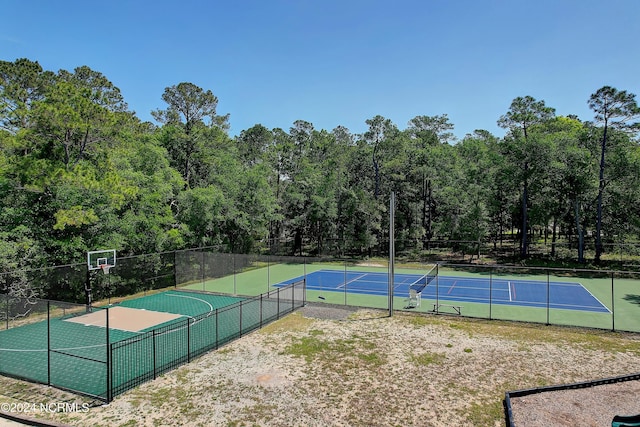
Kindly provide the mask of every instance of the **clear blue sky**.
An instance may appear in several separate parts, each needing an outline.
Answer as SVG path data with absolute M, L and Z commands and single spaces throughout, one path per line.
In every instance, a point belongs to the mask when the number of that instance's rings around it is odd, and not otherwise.
M 46 69 L 55 71 L 85 65 L 104 74 L 121 90 L 130 107 L 142 120 L 152 120 L 150 110 L 166 108 L 161 98 L 165 87 L 188 81 L 213 92 L 219 99 L 218 114 L 230 113 L 231 135 L 259 123 L 288 130 L 296 119 L 312 122 L 316 129 L 332 129 L 341 124 L 357 134 L 367 130 L 365 120 L 381 114 L 403 129 L 411 118 L 420 115 L 448 115 L 459 138 L 476 129 L 486 129 L 501 137 L 505 133 L 495 124 L 515 97 L 529 95 L 543 100 L 560 115 L 575 114 L 585 121 L 593 118 L 586 101 L 600 86 L 609 85 L 640 94 L 640 0 L 325 0 L 167 1 L 118 0 L 100 1 L 1 0 L 0 60 L 13 61 L 22 57 L 38 61 Z

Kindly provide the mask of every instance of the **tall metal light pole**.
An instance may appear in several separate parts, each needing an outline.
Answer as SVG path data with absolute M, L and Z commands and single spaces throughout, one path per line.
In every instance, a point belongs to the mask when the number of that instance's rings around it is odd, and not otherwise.
M 395 252 L 395 193 L 391 191 L 390 202 L 390 206 L 389 213 L 390 211 L 389 228 L 389 261 L 388 296 L 389 300 L 388 301 L 389 317 L 393 316 L 394 283 L 394 274 Z

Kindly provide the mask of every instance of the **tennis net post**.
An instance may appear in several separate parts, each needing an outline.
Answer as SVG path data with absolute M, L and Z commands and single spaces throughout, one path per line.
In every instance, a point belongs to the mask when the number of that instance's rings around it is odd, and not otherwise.
M 439 267 L 437 263 L 425 276 L 425 286 L 429 285 L 432 281 L 436 279 L 439 273 Z

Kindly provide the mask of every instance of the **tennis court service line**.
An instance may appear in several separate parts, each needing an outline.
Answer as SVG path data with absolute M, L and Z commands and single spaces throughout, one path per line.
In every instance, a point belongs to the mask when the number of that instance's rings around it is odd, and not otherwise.
M 450 294 L 455 286 L 457 282 L 458 281 L 454 281 L 452 285 L 450 287 L 447 293 L 448 294 Z
M 516 290 L 515 284 L 516 286 L 516 282 L 508 282 L 509 286 L 509 293 L 510 301 L 517 301 Z
M 510 302 L 514 301 L 512 299 L 511 287 L 511 283 L 512 282 L 508 281 L 508 288 L 509 300 Z

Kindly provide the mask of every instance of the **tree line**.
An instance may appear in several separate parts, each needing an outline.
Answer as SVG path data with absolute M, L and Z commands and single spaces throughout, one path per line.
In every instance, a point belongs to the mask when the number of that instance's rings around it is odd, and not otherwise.
M 229 135 L 229 115 L 218 114 L 216 95 L 187 81 L 168 87 L 158 97 L 163 103 L 152 115 L 158 124 L 142 121 L 131 111 L 121 93 L 104 75 L 86 66 L 55 72 L 43 69 L 37 61 L 22 59 L 0 64 L 0 271 L 82 260 L 87 250 L 114 248 L 123 254 L 160 252 L 191 247 L 214 246 L 235 253 L 277 252 L 367 255 L 387 238 L 389 193 L 396 192 L 396 239 L 426 249 L 433 240 L 498 242 L 507 234 L 519 236 L 521 258 L 527 256 L 531 238 L 538 232 L 553 242 L 573 241 L 577 260 L 584 261 L 585 237 L 594 236 L 596 262 L 602 257 L 606 242 L 637 240 L 640 229 L 640 152 L 637 135 L 640 110 L 633 94 L 606 85 L 584 98 L 593 112 L 593 121 L 581 121 L 575 116 L 556 116 L 554 108 L 530 96 L 516 97 L 497 123 L 507 131 L 503 138 L 479 129 L 457 141 L 448 114 L 413 117 L 404 128 L 379 115 L 366 120 L 367 131 L 356 135 L 341 125 L 332 130 L 316 129 L 310 121 L 296 120 L 288 130 L 257 124 L 233 137 Z

